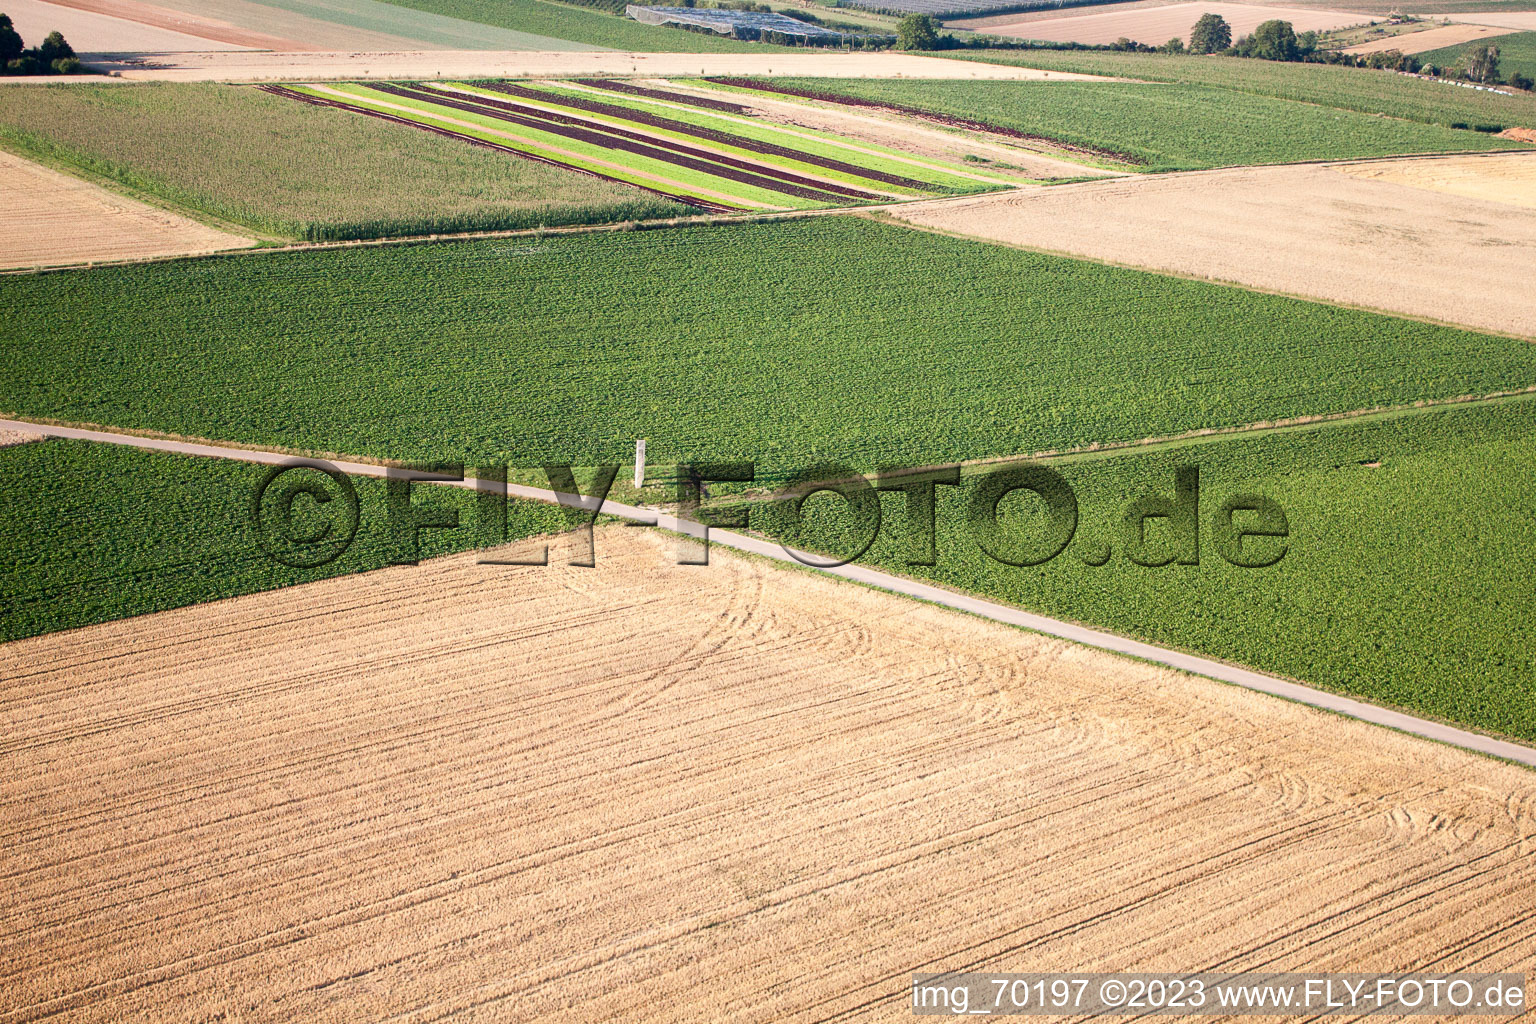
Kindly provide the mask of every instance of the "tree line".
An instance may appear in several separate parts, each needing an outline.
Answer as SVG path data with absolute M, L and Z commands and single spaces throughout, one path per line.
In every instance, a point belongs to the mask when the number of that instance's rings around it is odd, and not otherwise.
M 59 31 L 52 31 L 39 46 L 27 48 L 8 15 L 0 13 L 0 74 L 11 75 L 81 74 L 83 69 L 72 48 Z
M 1416 56 L 1393 50 L 1354 55 L 1320 47 L 1317 31 L 1295 32 L 1292 22 L 1276 19 L 1263 22 L 1249 35 L 1234 40 L 1230 25 L 1219 14 L 1205 13 L 1193 25 L 1188 46 L 1179 35 L 1156 47 L 1123 37 L 1110 44 L 1098 45 L 1044 41 L 1006 40 L 982 35 L 962 40 L 951 34 L 939 34 L 939 23 L 929 15 L 908 15 L 899 23 L 896 47 L 906 50 L 993 49 L 1105 50 L 1127 52 L 1231 56 L 1286 62 L 1309 62 L 1401 71 L 1487 84 L 1503 84 L 1499 74 L 1499 51 L 1497 45 L 1478 46 L 1467 51 L 1456 65 L 1444 67 L 1423 64 Z M 1525 90 L 1534 88 L 1531 78 L 1515 72 L 1506 84 Z

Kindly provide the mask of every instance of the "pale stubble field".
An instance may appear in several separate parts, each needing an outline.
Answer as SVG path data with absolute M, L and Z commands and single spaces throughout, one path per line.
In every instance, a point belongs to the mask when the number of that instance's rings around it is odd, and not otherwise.
M 667 537 L 618 526 L 598 533 L 596 569 L 484 566 L 458 556 L 20 641 L 0 648 L 0 801 L 7 896 L 0 914 L 0 1018 L 7 1020 L 906 1020 L 910 973 L 939 970 L 1521 969 L 1536 952 L 1536 777 L 1523 770 L 1229 687 L 716 550 L 711 567 L 680 567 Z

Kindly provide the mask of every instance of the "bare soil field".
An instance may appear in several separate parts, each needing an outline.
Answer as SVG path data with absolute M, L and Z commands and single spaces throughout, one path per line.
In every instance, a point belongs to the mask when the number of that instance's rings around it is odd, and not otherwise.
M 159 6 L 179 12 L 219 19 L 240 27 L 303 40 L 306 45 L 290 49 L 332 51 L 389 51 L 435 49 L 539 50 L 583 50 L 604 49 L 547 36 L 513 30 L 374 0 L 154 0 Z M 87 2 L 113 2 L 117 0 L 83 0 Z
M 260 53 L 200 53 L 153 55 L 134 59 L 94 62 L 93 67 L 125 78 L 170 81 L 310 81 L 332 79 L 449 78 L 632 77 L 776 75 L 824 77 L 1020 80 L 1110 80 L 1094 76 L 894 53 L 813 53 L 735 54 L 499 51 L 443 51 L 408 52 Z
M 1025 189 L 991 196 L 901 206 L 888 213 L 914 225 L 1022 246 L 1536 338 L 1536 309 L 1529 297 L 1530 268 L 1536 256 L 1536 210 L 1494 199 L 1520 187 L 1536 164 L 1536 152 L 1392 161 L 1381 177 L 1368 177 L 1374 164 L 1248 168 Z M 1418 165 L 1412 186 L 1389 177 L 1407 163 Z M 1421 186 L 1440 177 L 1459 182 L 1456 190 Z
M 1341 52 L 1348 54 L 1363 54 L 1392 50 L 1396 50 L 1406 54 L 1417 54 L 1447 46 L 1476 41 L 1510 33 L 1515 29 L 1469 24 L 1456 24 L 1377 40 L 1345 48 Z
M 140 6 L 130 1 L 99 4 L 86 2 L 47 3 L 40 0 L 6 0 L 4 9 L 28 45 L 39 44 L 50 31 L 60 31 L 79 54 L 86 55 L 102 53 L 169 52 L 260 48 L 276 38 L 247 34 L 243 39 L 226 32 L 212 32 L 209 27 L 189 20 L 174 24 L 169 18 L 141 19 L 132 16 Z
M 1362 179 L 1391 182 L 1448 194 L 1536 209 L 1536 160 L 1522 153 L 1484 157 L 1453 158 L 1432 161 L 1418 160 L 1384 161 L 1344 166 L 1339 169 Z
M 0 206 L 7 214 L 0 222 L 0 270 L 212 252 L 252 246 L 252 239 L 231 234 L 107 191 L 95 185 L 0 151 Z
M 49 0 L 54 6 L 109 15 L 141 24 L 180 32 L 212 41 L 232 44 L 237 48 L 292 50 L 315 49 L 311 44 L 295 39 L 253 30 L 250 26 L 240 26 L 198 10 L 179 10 L 138 0 Z M 114 50 L 110 43 L 95 49 L 106 51 Z
M 1536 954 L 1536 774 L 1462 752 L 1196 678 L 716 550 L 709 567 L 675 566 L 674 540 L 618 526 L 597 534 L 597 568 L 541 567 L 480 566 L 465 555 L 98 626 L 0 646 L 0 804 L 3 809 L 0 1014 L 15 1020 L 772 1020 L 908 1019 L 910 973 L 951 969 L 1067 970 L 1520 969 Z
M 0 429 L 0 448 L 4 448 L 41 441 L 44 437 L 40 434 L 24 430 Z
M 1528 11 L 1476 12 L 1445 14 L 1444 17 L 1454 21 L 1504 27 L 1514 30 L 1529 31 L 1536 31 L 1536 9 Z
M 1085 7 L 1049 8 L 1039 10 L 943 19 L 943 24 L 950 28 L 960 28 L 989 33 L 993 25 L 1015 23 L 1021 24 L 1031 21 L 1051 20 L 1102 13 L 1105 8 L 1090 5 Z M 1129 12 L 1168 7 L 1188 0 L 1121 0 L 1113 4 L 1115 12 Z
M 1050 19 L 1025 19 L 1002 16 L 966 23 L 966 27 L 993 34 L 1040 40 L 1106 45 L 1122 37 L 1155 46 L 1177 36 L 1187 41 L 1193 25 L 1205 13 L 1219 14 L 1230 24 L 1234 38 L 1250 33 L 1265 20 L 1278 19 L 1292 22 L 1296 31 L 1321 30 L 1356 25 L 1370 20 L 1369 16 L 1343 11 L 1309 8 L 1273 7 L 1226 2 L 1204 3 L 1194 2 L 1097 13 L 1065 14 Z

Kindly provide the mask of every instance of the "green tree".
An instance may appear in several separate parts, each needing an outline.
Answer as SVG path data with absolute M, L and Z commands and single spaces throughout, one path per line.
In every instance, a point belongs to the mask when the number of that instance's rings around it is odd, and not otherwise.
M 19 58 L 24 50 L 24 44 L 20 35 L 16 32 L 8 15 L 0 14 L 0 67 L 4 67 L 11 61 Z
M 1169 40 L 1159 48 L 1160 52 L 1171 54 L 1183 54 L 1186 50 L 1182 37 L 1175 36 Z
M 6 67 L 6 73 L 12 75 L 38 75 L 46 73 L 45 66 L 29 52 L 18 58 L 9 61 Z
M 1272 19 L 1261 23 L 1254 31 L 1248 43 L 1253 57 L 1274 61 L 1294 61 L 1298 59 L 1299 53 L 1296 34 L 1290 22 Z
M 75 57 L 75 52 L 59 31 L 54 31 L 49 33 L 39 48 L 39 58 L 44 63 L 50 65 L 56 60 Z
M 1462 69 L 1469 80 L 1482 83 L 1498 82 L 1500 52 L 1498 47 L 1489 45 L 1475 47 L 1466 52 L 1462 60 Z
M 904 50 L 932 50 L 938 47 L 937 25 L 931 16 L 919 14 L 909 14 L 902 18 L 897 29 L 897 48 Z
M 1205 13 L 1194 25 L 1191 32 L 1190 51 L 1197 54 L 1205 54 L 1214 53 L 1229 47 L 1232 40 L 1231 29 L 1227 22 L 1220 15 Z

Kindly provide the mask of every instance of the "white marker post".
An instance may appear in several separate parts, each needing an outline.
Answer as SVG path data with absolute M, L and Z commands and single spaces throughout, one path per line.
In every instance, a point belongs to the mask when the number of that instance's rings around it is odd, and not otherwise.
M 643 487 L 645 472 L 645 463 L 646 443 L 645 439 L 637 439 L 635 453 L 635 464 L 634 485 L 637 490 Z

